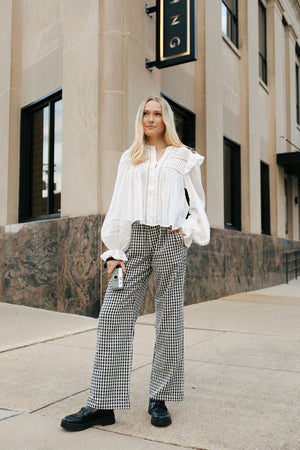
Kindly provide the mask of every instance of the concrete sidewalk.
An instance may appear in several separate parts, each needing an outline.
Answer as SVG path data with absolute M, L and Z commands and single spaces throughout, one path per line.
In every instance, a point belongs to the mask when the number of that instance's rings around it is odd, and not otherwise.
M 131 410 L 116 412 L 116 424 L 102 428 L 96 427 L 79 433 L 69 433 L 60 428 L 60 421 L 63 416 L 77 411 L 86 404 L 96 339 L 97 320 L 89 318 L 0 303 L 0 450 L 38 450 L 151 449 L 156 450 L 187 449 L 277 449 L 300 450 L 300 279 L 289 284 L 249 293 L 239 294 L 185 308 L 185 384 L 186 398 L 183 403 L 167 403 L 174 423 L 164 430 L 151 426 L 150 417 L 147 413 L 148 393 L 154 338 L 154 315 L 139 317 L 136 328 L 131 394 Z

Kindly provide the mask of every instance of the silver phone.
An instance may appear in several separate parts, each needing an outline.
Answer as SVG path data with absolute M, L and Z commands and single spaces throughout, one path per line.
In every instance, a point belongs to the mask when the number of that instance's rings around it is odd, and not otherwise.
M 111 277 L 111 283 L 112 289 L 117 290 L 123 289 L 124 287 L 124 275 L 121 267 L 119 266 L 117 266 L 113 271 Z

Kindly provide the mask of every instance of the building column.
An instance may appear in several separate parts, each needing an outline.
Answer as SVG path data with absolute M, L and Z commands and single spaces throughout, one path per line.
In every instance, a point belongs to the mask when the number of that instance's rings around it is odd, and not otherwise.
M 1 170 L 0 185 L 0 225 L 3 225 L 18 222 L 19 167 L 20 106 L 21 66 L 21 16 L 20 14 L 21 4 L 20 0 L 8 0 L 0 3 L 0 21 L 1 37 L 0 46 L 1 60 L 0 83 L 0 163 Z
M 101 42 L 101 79 L 99 83 L 99 107 L 100 111 L 99 120 L 99 148 L 100 164 L 99 169 L 100 189 L 99 205 L 101 213 L 106 213 L 110 204 L 116 177 L 118 165 L 121 155 L 125 148 L 125 130 L 126 118 L 124 113 L 125 109 L 125 71 L 126 51 L 124 29 L 124 22 L 126 13 L 123 0 L 101 0 L 101 32 L 100 36 Z
M 69 0 L 64 0 L 63 35 L 63 111 L 62 144 L 63 148 L 62 161 L 62 192 L 61 215 L 66 216 L 96 214 L 99 210 L 99 168 L 100 161 L 99 152 L 98 126 L 99 118 L 99 85 L 102 81 L 99 76 L 100 56 L 101 52 L 99 26 L 101 0 L 88 0 L 84 2 Z
M 297 143 L 299 131 L 295 125 L 297 121 L 296 116 L 296 67 L 295 48 L 297 37 L 295 30 L 290 24 L 285 27 L 285 40 L 286 84 L 286 109 L 287 125 L 286 136 L 292 143 Z M 289 184 L 290 205 L 289 206 L 289 216 L 288 220 L 289 224 L 289 237 L 294 240 L 299 239 L 299 205 L 295 203 L 295 199 L 298 195 L 298 181 L 296 177 L 290 177 Z M 293 147 L 286 141 L 286 148 L 288 152 L 294 151 Z
M 218 0 L 206 0 L 205 5 L 205 66 L 203 70 L 205 70 L 205 100 L 202 98 L 202 105 L 205 101 L 205 109 L 202 114 L 205 115 L 206 156 L 207 211 L 211 227 L 224 227 L 224 188 L 223 157 L 223 119 L 222 96 L 222 63 L 221 10 L 221 2 Z
M 202 168 L 202 183 L 205 191 L 205 195 L 207 199 L 207 146 L 206 142 L 207 138 L 206 121 L 206 35 L 205 2 L 200 2 L 197 6 L 197 60 L 195 63 L 195 91 L 197 94 L 195 105 L 196 121 L 196 147 L 205 158 Z
M 284 170 L 277 165 L 276 157 L 277 153 L 282 153 L 286 151 L 286 145 L 280 137 L 286 133 L 286 110 L 284 105 L 285 87 L 285 71 L 282 69 L 285 64 L 284 52 L 285 48 L 284 43 L 284 33 L 282 21 L 283 8 L 279 0 L 269 0 L 267 4 L 267 14 L 268 70 L 268 84 L 270 91 L 269 118 L 269 152 L 270 174 L 270 201 L 271 231 L 272 235 L 280 237 L 286 237 L 285 232 L 284 188 Z
M 286 89 L 286 108 L 287 128 L 287 132 L 286 137 L 292 142 L 296 142 L 298 138 L 298 134 L 296 135 L 297 130 L 295 126 L 292 126 L 292 124 L 296 124 L 296 85 L 295 46 L 297 39 L 296 33 L 291 25 L 287 25 L 285 28 L 285 47 Z M 287 142 L 287 151 L 292 151 L 291 147 Z

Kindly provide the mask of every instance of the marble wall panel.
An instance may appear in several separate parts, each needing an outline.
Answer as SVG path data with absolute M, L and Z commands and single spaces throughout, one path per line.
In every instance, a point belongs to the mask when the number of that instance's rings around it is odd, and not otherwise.
M 57 278 L 58 274 L 57 259 L 57 220 L 52 221 L 34 222 L 29 224 L 11 225 L 5 227 L 4 244 L 4 265 L 2 275 L 3 302 L 19 304 L 53 310 L 56 310 L 57 298 Z
M 0 301 L 31 306 L 58 311 L 97 317 L 104 297 L 108 282 L 107 272 L 104 268 L 100 256 L 106 249 L 101 241 L 100 233 L 104 215 L 91 215 L 0 227 Z M 208 246 L 202 247 L 193 244 L 188 251 L 186 278 L 185 303 L 187 305 L 218 298 L 235 293 L 258 289 L 285 282 L 285 270 L 284 251 L 300 248 L 300 243 L 268 236 L 256 235 L 220 229 L 211 229 L 211 241 Z M 154 277 L 151 277 L 144 301 L 139 314 L 147 314 L 155 311 L 154 298 Z
M 185 304 L 187 305 L 207 300 L 209 298 L 209 294 L 211 287 L 211 280 L 216 277 L 216 274 L 211 265 L 210 267 L 209 261 L 212 256 L 211 251 L 207 251 L 208 247 L 199 247 L 193 244 L 188 251 L 187 258 L 185 293 Z
M 57 304 L 57 310 L 70 313 L 96 317 L 98 316 L 100 308 L 100 264 L 98 249 L 101 225 L 101 218 L 97 215 L 92 215 L 59 220 L 58 235 L 58 281 Z
M 3 296 L 3 286 L 2 281 L 4 266 L 4 227 L 0 227 L 0 302 L 3 301 L 4 301 Z

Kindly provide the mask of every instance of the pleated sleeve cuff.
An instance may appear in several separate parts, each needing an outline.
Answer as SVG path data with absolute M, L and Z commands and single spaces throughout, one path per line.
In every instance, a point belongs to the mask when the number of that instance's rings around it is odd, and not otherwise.
M 108 250 L 102 254 L 101 253 L 101 258 L 104 262 L 105 261 L 110 257 L 114 258 L 116 260 L 125 261 L 129 260 L 128 259 L 124 251 L 117 249 L 111 249 L 113 250 Z

